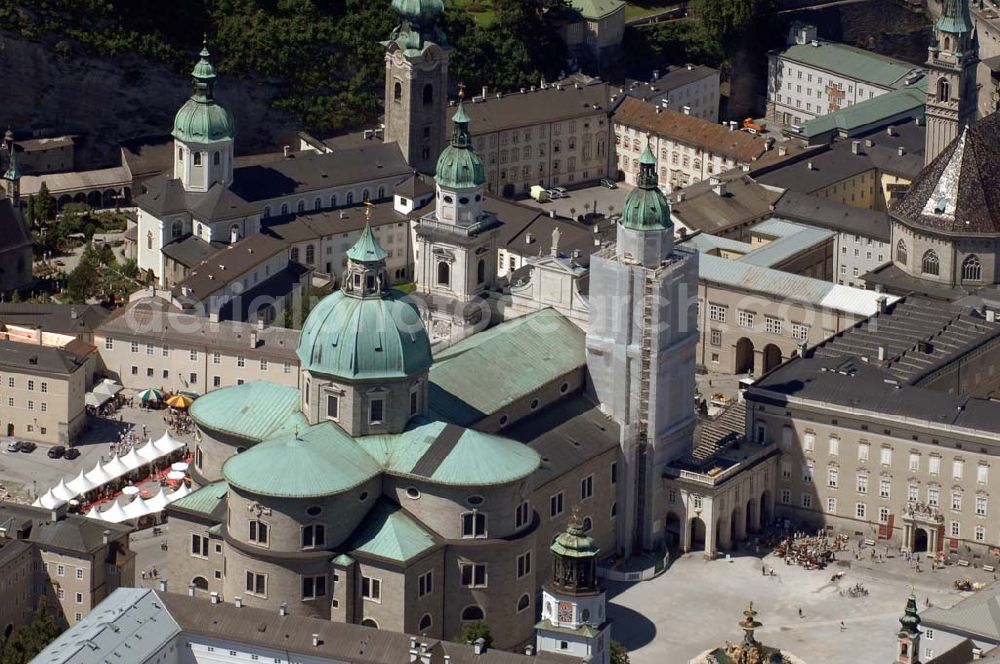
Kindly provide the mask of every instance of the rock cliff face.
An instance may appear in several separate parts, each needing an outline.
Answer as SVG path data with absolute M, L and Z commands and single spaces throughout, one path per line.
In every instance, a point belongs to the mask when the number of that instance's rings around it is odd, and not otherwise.
M 85 54 L 77 44 L 68 58 L 59 57 L 46 43 L 28 41 L 0 30 L 0 89 L 4 90 L 0 124 L 10 124 L 22 135 L 33 129 L 53 133 L 74 133 L 80 136 L 77 146 L 77 169 L 118 164 L 119 160 L 118 145 L 124 140 L 170 132 L 174 114 L 191 92 L 190 76 L 160 63 L 154 63 L 132 54 L 124 54 L 104 59 Z M 216 97 L 235 115 L 237 129 L 236 152 L 242 154 L 277 148 L 293 140 L 298 127 L 289 115 L 268 108 L 278 93 L 277 87 L 269 81 L 242 80 L 221 74 Z

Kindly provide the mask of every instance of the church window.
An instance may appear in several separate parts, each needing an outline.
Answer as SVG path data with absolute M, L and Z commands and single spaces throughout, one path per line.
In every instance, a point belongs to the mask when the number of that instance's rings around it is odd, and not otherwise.
M 321 209 L 322 207 L 322 199 L 318 197 L 317 196 L 314 200 L 313 209 L 317 211 Z
M 147 242 L 147 249 L 152 251 L 153 247 L 153 235 L 152 231 L 148 231 L 146 236 Z
M 386 196 L 385 187 L 383 186 L 379 186 L 377 200 L 384 200 Z
M 271 215 L 271 207 L 266 205 L 263 211 L 263 218 L 266 219 L 270 217 Z
M 258 520 L 251 520 L 249 523 L 249 541 L 260 545 L 265 546 L 268 544 L 268 532 L 269 528 L 267 524 Z
M 950 83 L 943 77 L 938 80 L 937 89 L 937 101 L 945 102 L 950 100 Z
M 394 101 L 398 102 L 401 101 L 402 93 L 402 86 L 400 82 L 396 81 L 394 85 L 394 91 L 393 95 Z
M 438 263 L 437 272 L 437 284 L 441 286 L 450 286 L 450 265 L 446 262 L 442 261 Z
M 322 524 L 312 524 L 302 527 L 302 548 L 315 548 L 324 546 L 325 542 L 325 526 Z
M 217 166 L 220 165 L 220 155 L 219 151 L 215 151 L 213 154 L 213 164 Z
M 970 255 L 964 260 L 962 268 L 962 278 L 965 280 L 979 281 L 982 277 L 982 269 L 980 261 L 976 255 Z
M 929 250 L 923 255 L 921 269 L 922 273 L 935 276 L 939 274 L 939 260 L 937 255 L 933 250 Z
M 367 203 L 370 199 L 370 193 L 368 189 L 364 189 L 362 193 L 362 201 Z
M 183 148 L 179 147 L 178 146 L 177 155 L 177 159 L 179 160 L 183 160 Z
M 354 196 L 353 191 L 349 191 L 346 196 L 346 201 L 347 205 L 350 205 L 354 203 Z
M 479 259 L 477 267 L 477 284 L 483 284 L 486 279 L 486 263 L 485 259 Z
M 289 207 L 287 203 L 282 203 L 281 208 L 281 215 L 287 215 L 289 212 Z
M 301 213 L 305 211 L 305 203 L 302 199 L 297 202 L 297 208 L 296 208 L 298 213 Z
M 582 528 L 585 533 L 590 531 L 592 528 L 592 519 L 589 517 L 584 517 L 582 524 Z
M 462 197 L 459 199 L 459 203 L 463 205 L 467 205 L 469 203 L 469 199 L 466 197 Z
M 897 243 L 896 250 L 896 262 L 901 264 L 906 265 L 908 259 L 908 255 L 907 246 L 901 238 Z
M 475 621 L 484 619 L 485 615 L 481 607 L 474 605 L 464 608 L 461 615 L 461 621 Z M 485 565 L 481 567 L 485 569 Z
M 423 92 L 423 104 L 428 105 L 432 104 L 434 100 L 434 95 L 433 86 L 429 83 L 424 85 Z
M 193 157 L 193 166 L 202 166 L 202 152 L 194 152 Z
M 293 247 L 290 252 L 290 260 L 293 262 L 299 262 L 299 250 L 297 247 Z
M 946 51 L 950 51 L 951 44 L 949 36 L 945 36 L 944 41 L 944 50 Z
M 430 614 L 424 614 L 419 622 L 418 631 L 424 632 L 429 629 L 432 625 L 432 619 Z
M 306 258 L 306 263 L 311 266 L 315 260 L 315 249 L 314 245 L 309 244 L 311 245 L 307 245 L 305 254 Z

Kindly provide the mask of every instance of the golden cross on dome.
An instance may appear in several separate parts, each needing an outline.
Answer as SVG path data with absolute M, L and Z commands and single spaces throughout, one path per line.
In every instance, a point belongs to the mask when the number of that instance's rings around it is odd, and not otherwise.
M 464 82 L 460 82 L 458 85 L 459 91 L 459 98 L 460 100 L 464 99 L 465 90 L 465 86 Z
M 365 207 L 365 215 L 366 223 L 370 222 L 371 212 L 374 205 L 370 200 L 365 200 L 363 204 Z

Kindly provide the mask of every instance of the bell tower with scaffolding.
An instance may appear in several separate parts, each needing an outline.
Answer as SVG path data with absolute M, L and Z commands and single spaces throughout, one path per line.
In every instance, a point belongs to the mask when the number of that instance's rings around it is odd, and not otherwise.
M 695 421 L 694 402 L 698 267 L 698 253 L 674 246 L 669 203 L 657 186 L 656 161 L 648 146 L 640 159 L 639 186 L 627 196 L 617 231 L 617 244 L 591 256 L 589 323 L 585 346 L 591 388 L 603 411 L 620 425 L 624 480 L 618 482 L 618 541 L 627 553 L 648 550 L 662 543 L 666 505 L 661 478 L 666 463 L 690 453 Z

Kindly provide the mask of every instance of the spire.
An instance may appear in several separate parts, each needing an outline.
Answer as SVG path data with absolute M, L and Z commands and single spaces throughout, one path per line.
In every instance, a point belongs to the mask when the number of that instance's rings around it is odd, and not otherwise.
M 194 92 L 192 96 L 199 101 L 212 101 L 214 84 L 216 77 L 216 73 L 210 59 L 210 53 L 207 46 L 207 35 L 203 35 L 203 46 L 199 54 L 199 60 L 194 67 L 191 73 L 194 83 Z
M 343 278 L 342 291 L 349 296 L 359 298 L 383 298 L 388 292 L 388 279 L 385 267 L 385 260 L 388 254 L 381 246 L 374 234 L 370 222 L 373 204 L 365 200 L 365 225 L 359 239 L 347 252 L 349 263 Z
M 628 194 L 623 206 L 621 223 L 625 228 L 642 231 L 664 231 L 672 226 L 669 203 L 658 187 L 657 162 L 648 142 L 639 160 L 640 168 L 637 180 L 637 188 Z
M 19 180 L 21 176 L 16 157 L 16 149 L 11 148 L 9 155 L 9 160 L 7 169 L 2 176 L 4 180 L 12 181 L 13 182 Z
M 640 166 L 640 170 L 637 183 L 639 188 L 650 190 L 657 188 L 656 161 L 655 157 L 652 152 L 648 140 L 639 162 Z
M 899 620 L 901 627 L 896 636 L 902 638 L 915 638 L 919 636 L 919 627 L 921 620 L 917 611 L 917 603 L 915 595 L 912 592 L 908 598 L 904 614 Z
M 471 121 L 464 108 L 464 91 L 465 87 L 464 83 L 459 83 L 459 101 L 456 113 L 451 117 L 454 124 L 454 129 L 451 142 L 453 146 L 460 148 L 468 148 L 470 144 L 469 126 Z
M 936 27 L 939 31 L 952 34 L 970 34 L 972 31 L 972 24 L 969 13 L 968 0 L 944 0 L 944 4 L 942 14 L 936 23 Z

